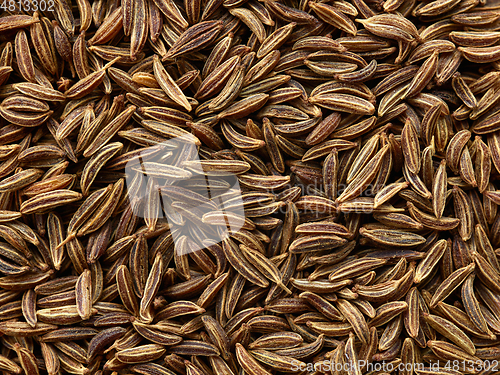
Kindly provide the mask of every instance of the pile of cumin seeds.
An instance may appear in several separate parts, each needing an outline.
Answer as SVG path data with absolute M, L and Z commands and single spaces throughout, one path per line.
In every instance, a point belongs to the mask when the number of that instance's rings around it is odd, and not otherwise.
M 347 375 L 376 374 L 430 375 L 499 374 L 500 349 L 500 189 L 500 4 L 491 0 L 321 0 L 206 0 L 42 0 L 1 3 L 0 43 L 0 370 L 5 374 L 265 375 L 286 373 Z

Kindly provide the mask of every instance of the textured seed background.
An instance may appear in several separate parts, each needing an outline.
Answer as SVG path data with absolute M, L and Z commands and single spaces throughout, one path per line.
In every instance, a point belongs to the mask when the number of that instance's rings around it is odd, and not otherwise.
M 498 374 L 500 355 L 500 131 L 500 3 L 494 0 L 279 0 L 44 0 L 1 3 L 0 28 L 0 368 L 3 374 L 259 375 L 289 373 L 347 375 L 394 373 L 409 375 Z M 203 240 L 223 231 L 228 220 L 242 223 L 217 245 Z M 228 174 L 238 175 L 245 215 L 230 211 L 237 206 L 239 191 L 230 187 Z M 193 158 L 197 153 L 212 185 L 210 198 L 201 194 L 206 182 Z M 367 364 L 385 364 L 384 370 L 375 370 Z M 329 362 L 343 365 L 326 371 Z M 178 136 L 189 142 L 171 141 Z

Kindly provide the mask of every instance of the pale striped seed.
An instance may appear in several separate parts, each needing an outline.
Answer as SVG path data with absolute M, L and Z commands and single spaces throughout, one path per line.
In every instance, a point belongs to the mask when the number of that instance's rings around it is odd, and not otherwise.
M 433 179 L 433 187 L 432 191 L 433 201 L 433 207 L 435 216 L 439 219 L 441 218 L 444 211 L 445 206 L 446 202 L 446 189 L 447 181 L 446 164 L 446 160 L 442 160 L 438 169 Z
M 415 277 L 414 282 L 419 283 L 427 277 L 431 272 L 433 268 L 441 258 L 446 250 L 447 244 L 446 240 L 439 240 L 428 250 L 424 258 L 418 265 L 415 271 Z

